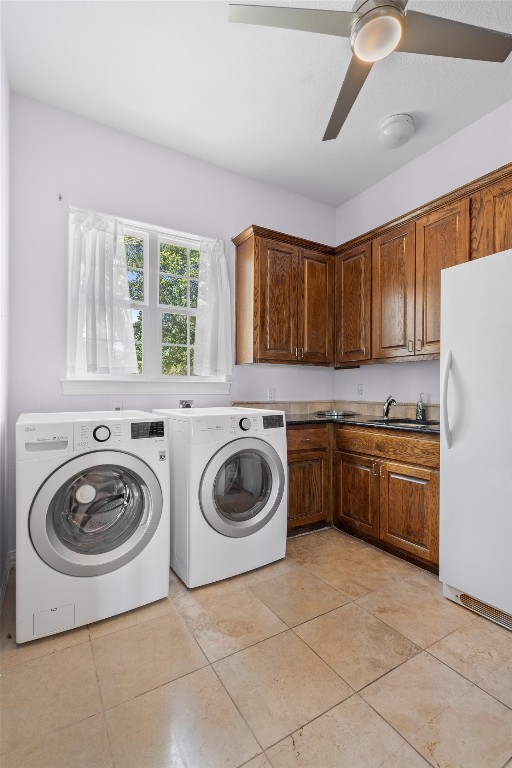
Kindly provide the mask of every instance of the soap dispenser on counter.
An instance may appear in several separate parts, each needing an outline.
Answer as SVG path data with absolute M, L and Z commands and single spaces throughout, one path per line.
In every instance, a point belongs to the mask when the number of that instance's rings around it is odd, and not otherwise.
M 423 393 L 420 393 L 419 399 L 416 405 L 416 420 L 421 421 L 426 421 L 426 416 L 425 405 L 423 401 Z

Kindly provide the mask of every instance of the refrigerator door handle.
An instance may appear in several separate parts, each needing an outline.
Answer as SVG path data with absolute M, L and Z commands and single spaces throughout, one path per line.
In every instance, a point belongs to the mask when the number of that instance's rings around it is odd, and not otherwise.
M 446 357 L 442 378 L 441 395 L 441 416 L 444 438 L 448 449 L 450 449 L 452 445 L 452 437 L 449 426 L 448 409 L 448 405 L 447 401 L 449 377 L 452 361 L 452 352 L 448 350 Z

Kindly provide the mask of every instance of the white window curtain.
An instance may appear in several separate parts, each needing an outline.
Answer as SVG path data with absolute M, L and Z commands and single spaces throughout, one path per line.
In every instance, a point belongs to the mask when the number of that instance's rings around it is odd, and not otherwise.
M 222 240 L 201 240 L 200 251 L 198 295 L 193 371 L 195 375 L 204 376 L 226 377 L 232 375 L 231 308 L 231 299 L 224 245 Z
M 70 282 L 68 317 L 68 376 L 77 377 L 93 374 L 138 374 L 138 369 L 131 311 L 123 233 L 121 225 L 115 220 L 81 211 L 69 211 Z

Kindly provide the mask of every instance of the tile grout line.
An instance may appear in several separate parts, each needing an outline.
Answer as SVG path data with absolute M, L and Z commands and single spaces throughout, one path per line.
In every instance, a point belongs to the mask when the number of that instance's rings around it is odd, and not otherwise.
M 103 721 L 107 737 L 109 749 L 110 759 L 111 757 L 112 768 L 115 768 L 115 762 L 112 744 L 106 714 L 101 686 L 96 661 L 92 640 L 90 638 L 91 653 L 93 660 L 94 667 L 97 684 L 102 708 L 102 713 Z
M 264 752 L 264 749 L 256 735 L 248 722 L 231 695 L 227 689 L 224 683 L 215 669 L 212 662 L 210 663 L 210 667 L 226 693 L 228 697 L 233 704 L 236 710 L 240 716 L 246 724 L 250 732 L 253 736 L 257 744 L 261 750 L 261 752 Z M 255 755 L 240 765 L 242 766 L 259 755 Z
M 362 695 L 361 697 L 368 705 L 372 709 L 395 731 L 424 759 L 428 762 L 431 762 L 426 757 L 419 752 L 415 745 L 410 742 L 409 737 L 405 736 L 399 732 L 395 726 L 387 720 L 387 718 L 381 713 L 366 699 Z M 427 723 L 435 720 L 455 703 L 465 696 L 470 691 L 466 691 L 451 701 L 436 714 L 435 717 L 431 717 L 409 736 L 412 737 L 416 735 Z M 370 683 L 357 693 L 360 694 L 374 683 Z M 381 679 L 395 670 L 391 670 L 385 675 L 381 676 Z M 451 672 L 457 672 L 446 665 L 445 665 Z M 436 659 L 431 654 L 427 654 L 432 658 Z M 469 681 L 471 685 L 475 687 L 477 686 Z M 425 649 L 423 652 L 428 653 Z M 439 662 L 441 660 L 435 659 Z M 506 765 L 502 768 L 506 768 Z
M 457 674 L 473 686 L 476 687 L 481 691 L 497 701 L 508 709 L 512 711 L 512 707 L 502 701 L 492 694 L 487 691 L 479 685 L 485 678 L 482 678 L 478 683 L 472 680 L 462 673 L 452 667 L 446 662 L 430 653 L 429 650 L 434 644 L 422 650 L 426 653 L 433 659 L 443 664 L 449 670 Z M 495 672 L 500 670 L 503 665 L 500 665 L 489 674 L 494 674 Z M 507 663 L 512 659 L 512 655 L 504 662 Z M 450 635 L 446 635 L 443 639 L 444 639 Z

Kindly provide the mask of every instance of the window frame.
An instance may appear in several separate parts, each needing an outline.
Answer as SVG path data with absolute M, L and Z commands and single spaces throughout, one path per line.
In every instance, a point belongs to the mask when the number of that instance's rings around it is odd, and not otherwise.
M 142 311 L 142 373 L 125 375 L 92 374 L 62 378 L 61 382 L 63 394 L 164 394 L 171 393 L 194 394 L 229 394 L 231 382 L 225 377 L 205 377 L 193 375 L 175 376 L 162 373 L 162 351 L 165 344 L 162 339 L 162 314 L 180 314 L 197 317 L 193 307 L 177 307 L 160 303 L 160 244 L 164 242 L 191 250 L 200 250 L 200 242 L 211 239 L 110 215 L 70 206 L 70 210 L 91 213 L 113 219 L 122 226 L 123 234 L 143 239 L 144 245 L 143 268 L 143 300 L 130 300 L 131 310 Z M 189 275 L 190 257 L 188 253 L 187 258 L 187 305 L 189 304 L 190 280 L 199 280 Z M 187 370 L 190 371 L 190 323 L 187 322 Z M 138 270 L 127 267 L 128 272 Z

